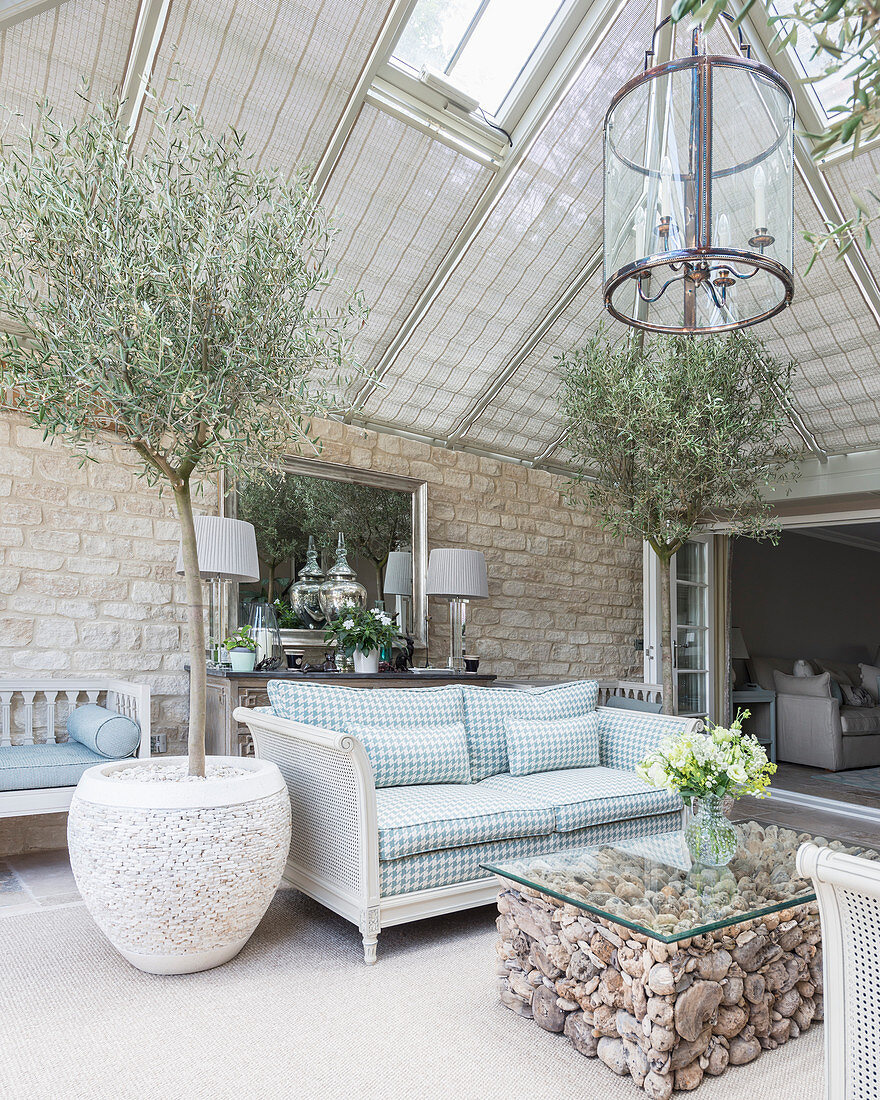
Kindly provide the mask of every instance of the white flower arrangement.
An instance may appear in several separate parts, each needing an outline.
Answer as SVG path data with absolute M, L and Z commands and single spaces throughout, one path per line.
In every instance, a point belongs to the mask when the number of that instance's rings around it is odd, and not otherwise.
M 737 798 L 747 795 L 766 798 L 771 776 L 776 772 L 776 765 L 769 761 L 765 749 L 755 737 L 742 733 L 741 722 L 751 714 L 746 710 L 738 713 L 728 729 L 708 722 L 704 732 L 682 733 L 665 738 L 658 749 L 647 756 L 636 768 L 636 773 L 649 785 L 678 793 L 687 801 L 712 795 L 722 798 L 727 795 Z
M 394 617 L 379 608 L 364 609 L 357 607 L 347 607 L 336 620 L 329 624 L 324 638 L 328 642 L 335 641 L 346 656 L 350 656 L 356 651 L 367 654 L 375 650 L 390 647 L 397 643 L 401 635 Z

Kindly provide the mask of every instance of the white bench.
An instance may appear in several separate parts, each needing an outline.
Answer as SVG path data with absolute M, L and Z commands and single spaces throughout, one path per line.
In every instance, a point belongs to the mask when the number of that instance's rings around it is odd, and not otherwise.
M 150 756 L 150 690 L 147 685 L 112 679 L 21 679 L 17 680 L 0 680 L 0 750 L 11 753 L 19 746 L 48 746 L 66 744 L 66 720 L 74 708 L 83 703 L 96 703 L 136 721 L 141 729 L 137 757 Z M 68 811 L 75 785 L 0 791 L 0 818 Z

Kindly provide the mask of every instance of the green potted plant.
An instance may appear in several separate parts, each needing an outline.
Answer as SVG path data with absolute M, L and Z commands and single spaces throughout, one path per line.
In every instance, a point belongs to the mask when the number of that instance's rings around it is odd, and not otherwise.
M 43 105 L 30 132 L 0 144 L 0 311 L 7 320 L 0 335 L 0 395 L 30 417 L 35 428 L 76 448 L 85 460 L 99 460 L 106 434 L 131 448 L 145 479 L 172 494 L 180 524 L 186 591 L 190 673 L 188 756 L 99 765 L 82 775 L 69 815 L 69 849 L 78 886 L 95 920 L 125 957 L 146 971 L 182 973 L 217 965 L 236 955 L 261 917 L 280 880 L 289 847 L 289 799 L 278 769 L 262 760 L 205 757 L 206 682 L 204 610 L 193 517 L 193 492 L 216 475 L 255 477 L 306 443 L 317 447 L 311 420 L 332 410 L 347 358 L 346 317 L 363 315 L 358 302 L 329 314 L 315 302 L 330 277 L 327 256 L 333 231 L 303 175 L 286 178 L 254 168 L 236 131 L 214 136 L 184 105 L 156 106 L 153 135 L 136 156 L 120 104 L 112 102 L 69 124 Z M 110 822 L 115 842 L 110 854 L 103 841 Z
M 681 734 L 665 738 L 661 745 L 636 767 L 636 773 L 649 785 L 679 793 L 693 812 L 685 828 L 685 840 L 693 860 L 706 866 L 725 866 L 735 854 L 738 839 L 735 825 L 723 815 L 723 802 L 726 797 L 736 799 L 749 795 L 760 798 L 767 796 L 771 777 L 776 771 L 776 765 L 769 760 L 765 749 L 754 736 L 742 734 L 742 722 L 751 712 L 739 712 L 728 728 L 706 722 L 704 732 Z
M 393 616 L 378 608 L 364 609 L 353 606 L 345 609 L 337 619 L 330 623 L 325 635 L 325 642 L 334 642 L 347 657 L 353 657 L 356 673 L 378 673 L 380 651 L 384 648 L 390 649 L 401 637 Z
M 795 365 L 776 360 L 756 337 L 734 332 L 725 337 L 659 337 L 647 340 L 639 333 L 614 341 L 601 329 L 583 346 L 559 357 L 562 377 L 561 412 L 567 432 L 566 444 L 577 472 L 567 490 L 570 502 L 595 509 L 605 527 L 615 536 L 646 542 L 660 561 L 663 710 L 673 714 L 672 613 L 670 594 L 670 560 L 706 520 L 720 519 L 729 533 L 743 536 L 776 538 L 772 506 L 763 494 L 766 486 L 795 479 L 801 451 L 790 442 L 791 380 Z
M 255 663 L 257 645 L 250 625 L 245 625 L 224 640 L 223 645 L 229 655 L 233 671 L 242 672 L 248 672 L 253 671 Z

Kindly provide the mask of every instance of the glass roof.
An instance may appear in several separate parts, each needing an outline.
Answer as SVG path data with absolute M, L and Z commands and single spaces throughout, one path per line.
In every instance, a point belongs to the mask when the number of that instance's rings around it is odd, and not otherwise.
M 851 73 L 857 62 L 833 72 L 826 71 L 835 67 L 834 59 L 825 50 L 820 50 L 811 28 L 801 23 L 795 24 L 787 21 L 782 24 L 785 33 L 792 32 L 793 38 L 788 47 L 798 67 L 811 82 L 805 86 L 811 89 L 822 115 L 827 119 L 833 118 L 832 108 L 845 104 L 851 93 L 853 80 Z M 772 9 L 776 14 L 784 15 L 795 11 L 795 0 L 773 0 Z
M 394 50 L 394 58 L 420 71 L 424 65 L 446 75 L 451 82 L 477 100 L 488 114 L 497 115 L 503 103 L 564 3 L 537 3 L 533 0 L 419 0 Z

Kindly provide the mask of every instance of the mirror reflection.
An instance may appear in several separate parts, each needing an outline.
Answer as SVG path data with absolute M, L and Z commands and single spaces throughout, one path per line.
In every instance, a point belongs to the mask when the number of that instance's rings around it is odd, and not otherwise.
M 244 604 L 264 599 L 275 607 L 281 629 L 322 630 L 347 606 L 374 607 L 378 602 L 394 613 L 406 631 L 412 631 L 413 576 L 412 571 L 413 520 L 413 492 L 289 472 L 270 476 L 265 480 L 241 483 L 238 489 L 238 517 L 254 524 L 260 561 L 260 581 L 241 585 L 239 596 Z

